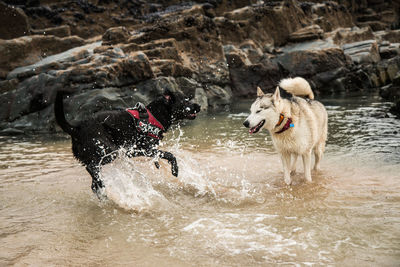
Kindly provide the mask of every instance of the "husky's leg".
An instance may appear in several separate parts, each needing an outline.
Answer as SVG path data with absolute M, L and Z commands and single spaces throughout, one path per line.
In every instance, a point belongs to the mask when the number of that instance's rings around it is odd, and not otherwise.
M 314 170 L 317 171 L 319 170 L 319 164 L 322 158 L 324 150 L 325 144 L 324 142 L 318 144 L 317 145 L 314 150 L 315 159 Z
M 298 157 L 298 155 L 293 153 L 292 155 L 291 153 L 291 174 L 295 173 L 296 171 L 296 165 Z
M 287 153 L 283 153 L 282 152 L 281 157 L 283 168 L 284 176 L 284 180 L 287 185 L 289 185 L 291 184 L 290 169 L 291 155 Z
M 312 181 L 311 174 L 311 151 L 309 151 L 302 155 L 304 170 L 304 174 L 307 181 L 310 182 Z

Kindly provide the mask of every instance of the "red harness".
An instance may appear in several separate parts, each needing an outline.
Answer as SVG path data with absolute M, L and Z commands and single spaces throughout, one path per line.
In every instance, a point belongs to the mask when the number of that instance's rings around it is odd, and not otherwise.
M 129 108 L 125 110 L 135 119 L 135 124 L 137 129 L 141 132 L 148 135 L 149 136 L 156 139 L 162 139 L 163 137 L 163 133 L 165 130 L 163 126 L 151 113 L 148 109 L 146 109 L 147 113 L 147 116 L 142 116 L 142 118 L 141 119 L 140 114 L 137 109 L 133 109 Z

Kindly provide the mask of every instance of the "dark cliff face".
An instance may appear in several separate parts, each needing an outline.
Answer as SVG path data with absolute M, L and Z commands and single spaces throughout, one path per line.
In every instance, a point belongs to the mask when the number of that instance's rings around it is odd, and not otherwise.
M 187 2 L 175 0 L 156 1 L 130 0 L 57 1 L 31 0 L 27 1 L 7 0 L 0 3 L 0 14 L 4 14 L 0 29 L 0 129 L 43 131 L 56 131 L 51 107 L 56 90 L 66 87 L 76 90 L 76 94 L 66 101 L 66 108 L 71 117 L 81 121 L 94 111 L 131 106 L 137 101 L 148 102 L 165 88 L 191 95 L 204 108 L 216 108 L 230 104 L 235 97 L 254 97 L 257 85 L 266 91 L 272 90 L 281 78 L 289 76 L 302 76 L 310 82 L 316 94 L 344 94 L 355 91 L 368 92 L 380 90 L 382 96 L 393 101 L 398 101 L 398 80 L 400 65 L 399 3 L 395 1 L 366 0 L 362 1 L 252 1 L 224 0 Z M 11 27 L 17 24 L 21 27 L 10 32 Z

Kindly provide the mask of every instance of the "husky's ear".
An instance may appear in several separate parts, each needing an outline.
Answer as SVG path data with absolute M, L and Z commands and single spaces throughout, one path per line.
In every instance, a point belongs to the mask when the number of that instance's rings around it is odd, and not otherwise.
M 260 87 L 257 87 L 257 97 L 261 97 L 265 95 L 264 94 Z
M 276 87 L 275 93 L 273 95 L 273 100 L 274 102 L 280 100 L 281 96 L 280 98 L 280 91 L 279 87 Z

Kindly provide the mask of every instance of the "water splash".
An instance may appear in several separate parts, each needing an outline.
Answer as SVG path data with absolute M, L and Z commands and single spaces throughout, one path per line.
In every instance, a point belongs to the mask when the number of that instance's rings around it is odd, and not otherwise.
M 143 172 L 143 169 L 152 170 L 152 162 L 146 161 L 137 161 L 133 162 L 132 159 L 123 156 L 114 161 L 114 162 L 103 167 L 101 173 L 101 178 L 105 185 L 105 193 L 108 199 L 112 201 L 120 207 L 127 210 L 133 210 L 138 211 L 160 209 L 165 209 L 172 204 L 159 192 L 154 189 L 152 185 L 151 180 L 148 173 Z
M 113 163 L 102 166 L 101 177 L 105 185 L 105 194 L 107 198 L 123 209 L 139 211 L 148 210 L 170 210 L 174 203 L 166 197 L 175 194 L 188 194 L 195 198 L 208 198 L 212 200 L 234 206 L 246 203 L 259 203 L 265 201 L 260 192 L 246 179 L 246 174 L 243 170 L 231 169 L 232 165 L 237 165 L 236 161 L 244 163 L 250 160 L 249 156 L 244 156 L 241 152 L 237 160 L 224 157 L 225 164 L 215 165 L 220 159 L 217 153 L 208 153 L 206 159 L 197 151 L 189 151 L 182 147 L 185 131 L 178 126 L 171 131 L 169 146 L 160 145 L 160 149 L 173 153 L 177 159 L 180 171 L 178 177 L 173 177 L 170 172 L 170 166 L 165 160 L 160 160 L 161 169 L 156 169 L 152 159 L 140 157 L 136 158 L 128 158 L 123 151 L 119 151 L 119 157 Z

